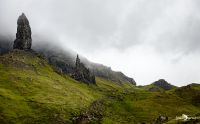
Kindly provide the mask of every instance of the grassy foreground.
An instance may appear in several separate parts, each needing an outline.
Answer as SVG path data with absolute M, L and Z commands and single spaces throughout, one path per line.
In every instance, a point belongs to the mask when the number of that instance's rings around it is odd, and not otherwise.
M 97 85 L 88 85 L 78 82 L 63 74 L 58 74 L 52 66 L 48 64 L 46 60 L 38 54 L 30 52 L 16 50 L 0 57 L 0 123 L 11 124 L 41 123 L 52 124 L 75 123 L 103 123 L 107 124 L 118 123 L 151 123 L 160 115 L 166 115 L 172 120 L 177 116 L 184 114 L 193 115 L 200 112 L 200 106 L 192 103 L 191 101 L 182 97 L 174 91 L 162 92 L 149 92 L 144 89 L 133 86 L 126 83 L 117 83 L 98 77 L 96 78 L 97 82 Z M 194 90 L 200 91 L 200 89 L 197 85 Z

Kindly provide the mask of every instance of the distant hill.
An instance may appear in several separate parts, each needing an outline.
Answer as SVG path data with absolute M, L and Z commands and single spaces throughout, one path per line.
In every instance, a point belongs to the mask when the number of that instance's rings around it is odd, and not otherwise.
M 161 79 L 159 80 L 154 82 L 153 85 L 160 87 L 165 90 L 170 90 L 176 87 L 177 86 L 172 85 L 163 79 Z
M 177 87 L 169 83 L 163 79 L 158 79 L 160 80 L 156 81 L 149 85 L 143 86 L 141 87 L 149 91 L 154 92 L 161 92 L 169 90 L 176 88 Z

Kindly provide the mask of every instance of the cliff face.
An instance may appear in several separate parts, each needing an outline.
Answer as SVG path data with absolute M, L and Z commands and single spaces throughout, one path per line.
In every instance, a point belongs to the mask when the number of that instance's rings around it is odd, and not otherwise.
M 15 49 L 19 49 L 26 50 L 31 49 L 32 41 L 31 34 L 31 30 L 28 19 L 26 17 L 24 13 L 23 12 L 21 16 L 19 16 L 17 23 L 17 27 L 16 40 L 14 42 L 13 48 Z
M 105 78 L 109 80 L 111 80 L 115 82 L 121 83 L 124 82 L 129 83 L 135 85 L 136 85 L 136 83 L 134 79 L 127 76 L 121 72 L 114 71 L 109 67 L 105 66 L 101 64 L 93 63 L 87 60 L 84 63 L 86 66 L 87 67 L 91 70 L 92 74 L 93 72 L 95 76 L 97 76 Z
M 55 49 L 53 49 L 54 47 L 47 48 L 46 46 L 46 49 L 44 44 L 44 46 L 40 45 L 40 49 L 38 48 L 32 48 L 34 49 L 42 54 L 46 56 L 46 57 L 52 65 L 53 65 L 59 68 L 65 73 L 70 73 L 73 71 L 73 67 L 75 67 L 73 59 L 74 61 L 76 54 L 75 52 L 66 51 L 61 49 L 58 49 L 59 47 Z M 114 71 L 109 67 L 102 65 L 103 64 L 94 63 L 81 56 L 79 57 L 81 58 L 83 65 L 84 63 L 85 67 L 90 69 L 90 72 L 96 76 L 105 78 L 112 81 L 120 83 L 120 82 L 123 83 L 123 82 L 128 83 L 135 85 L 136 85 L 136 83 L 134 79 L 129 77 L 125 75 L 121 72 L 118 72 Z

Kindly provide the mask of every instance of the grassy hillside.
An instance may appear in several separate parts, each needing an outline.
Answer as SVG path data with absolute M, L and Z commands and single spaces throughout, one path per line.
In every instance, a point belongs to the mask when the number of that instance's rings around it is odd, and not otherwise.
M 175 90 L 174 92 L 180 97 L 188 101 L 192 104 L 198 106 L 200 106 L 200 84 L 191 84 L 186 86 L 185 86 L 175 89 Z
M 177 116 L 179 116 L 183 114 L 184 113 L 189 115 L 193 115 L 199 112 L 200 112 L 200 108 L 198 106 L 194 106 L 192 105 L 188 102 L 181 98 L 173 94 L 169 93 L 151 93 L 143 91 L 137 90 L 134 92 L 130 92 L 122 94 L 119 94 L 115 99 L 108 102 L 108 104 L 103 122 L 110 123 L 118 122 L 119 123 L 139 123 L 143 122 L 147 123 L 152 122 L 160 115 L 163 115 L 169 117 L 169 119 L 173 119 Z
M 107 124 L 114 123 L 139 123 L 144 122 L 148 123 L 152 122 L 160 115 L 165 115 L 172 119 L 184 113 L 190 115 L 196 114 L 200 112 L 200 107 L 197 105 L 192 103 L 178 94 L 173 90 L 165 92 L 150 92 L 146 90 L 127 83 L 118 82 L 114 82 L 98 77 L 96 79 L 98 85 L 87 85 L 83 83 L 75 81 L 68 76 L 63 74 L 58 74 L 54 68 L 42 57 L 38 54 L 34 52 L 28 52 L 19 50 L 15 50 L 0 57 L 0 123 L 6 124 L 37 123 L 59 124 L 68 123 L 103 123 Z M 198 85 L 193 87 L 197 90 L 200 90 Z
M 33 53 L 21 51 L 15 51 L 2 57 L 1 56 L 0 73 L 1 76 L 0 81 L 0 114 L 0 120 L 7 122 L 20 122 L 22 121 L 27 122 L 31 120 L 38 121 L 44 121 L 56 120 L 54 121 L 64 120 L 68 121 L 69 117 L 70 117 L 69 113 L 72 111 L 76 112 L 83 108 L 88 106 L 92 102 L 101 96 L 101 94 L 86 85 L 77 82 L 66 76 L 62 76 L 58 74 L 48 65 L 46 61 L 37 56 Z
M 94 101 L 100 98 L 104 95 L 101 90 L 105 89 L 120 89 L 123 85 L 118 86 L 109 80 L 106 85 L 106 80 L 101 79 L 97 77 L 97 85 L 99 85 L 100 90 L 95 86 L 90 86 L 76 81 L 65 75 L 61 75 L 56 73 L 54 69 L 40 55 L 33 52 L 28 52 L 17 50 L 14 51 L 0 57 L 0 102 L 0 121 L 7 123 L 15 123 L 23 121 L 25 123 L 30 122 L 30 119 L 32 123 L 44 121 L 42 122 L 47 123 L 51 122 L 56 123 L 61 121 L 64 122 L 70 122 L 71 116 L 75 113 L 79 113 L 83 109 L 87 107 Z
M 150 85 L 140 86 L 139 85 L 140 88 L 146 90 L 146 91 L 155 92 L 162 92 L 166 91 L 162 88 L 154 84 L 148 84 Z

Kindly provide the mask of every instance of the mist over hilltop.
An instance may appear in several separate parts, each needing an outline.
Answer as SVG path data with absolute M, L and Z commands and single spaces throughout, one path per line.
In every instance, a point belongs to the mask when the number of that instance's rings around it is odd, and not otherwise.
M 198 33 L 200 29 L 199 1 L 193 0 L 189 1 L 185 0 L 177 0 L 171 1 L 157 0 L 153 2 L 144 0 L 128 1 L 113 1 L 92 1 L 88 0 L 84 1 L 77 0 L 73 1 L 68 1 L 45 0 L 41 1 L 37 0 L 7 0 L 5 1 L 0 1 L 0 30 L 1 28 L 0 35 L 7 37 L 14 41 L 16 30 L 16 20 L 21 13 L 25 12 L 29 19 L 33 33 L 33 40 L 35 47 L 38 43 L 38 47 L 44 41 L 49 42 L 45 45 L 55 45 L 65 50 L 69 48 L 84 56 L 90 60 L 99 63 L 112 67 L 115 70 L 120 70 L 130 77 L 134 77 L 139 84 L 147 84 L 161 78 L 163 78 L 179 86 L 187 84 L 190 82 L 199 82 L 200 65 L 199 50 L 200 45 Z

